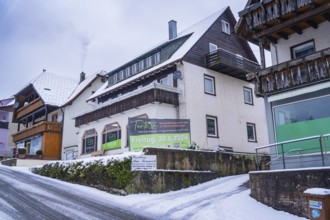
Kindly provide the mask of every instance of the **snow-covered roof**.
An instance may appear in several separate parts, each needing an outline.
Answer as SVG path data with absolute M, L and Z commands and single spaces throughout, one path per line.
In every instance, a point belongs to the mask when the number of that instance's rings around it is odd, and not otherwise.
M 177 34 L 177 38 L 173 39 L 173 40 L 190 35 L 188 39 L 182 44 L 180 48 L 178 48 L 170 58 L 163 62 L 148 69 L 137 74 L 107 88 L 107 82 L 94 93 L 88 100 L 90 100 L 117 88 L 131 81 L 141 77 L 149 73 L 176 62 L 182 59 L 196 43 L 204 34 L 211 26 L 225 11 L 229 7 L 226 7 L 210 16 L 204 19 L 187 29 Z M 168 40 L 156 46 L 149 50 L 150 51 L 165 43 L 171 41 Z
M 46 105 L 60 106 L 67 101 L 69 97 L 77 86 L 79 82 L 77 79 L 71 78 L 67 76 L 55 74 L 44 71 L 40 75 L 30 82 L 30 83 L 35 89 L 40 96 Z
M 103 76 L 107 73 L 102 71 L 100 73 L 96 73 L 92 74 L 89 76 L 84 80 L 80 83 L 79 84 L 69 96 L 68 98 L 63 105 L 65 105 L 69 103 L 73 100 L 84 90 L 88 87 L 89 84 L 93 82 L 96 78 L 100 76 Z

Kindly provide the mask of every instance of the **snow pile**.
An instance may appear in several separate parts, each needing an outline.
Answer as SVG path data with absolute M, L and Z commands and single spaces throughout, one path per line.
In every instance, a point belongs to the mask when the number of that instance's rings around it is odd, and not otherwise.
M 330 195 L 330 189 L 320 188 L 311 188 L 304 191 L 305 194 L 316 195 Z

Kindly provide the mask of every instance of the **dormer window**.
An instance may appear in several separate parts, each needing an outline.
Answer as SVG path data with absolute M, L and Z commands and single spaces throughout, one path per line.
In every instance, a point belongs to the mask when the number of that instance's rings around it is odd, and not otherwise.
M 132 74 L 133 75 L 137 73 L 138 71 L 138 70 L 137 66 L 138 68 L 137 63 L 134 63 L 132 66 L 131 70 Z
M 141 60 L 139 63 L 139 71 L 143 71 L 145 67 L 144 66 L 144 60 Z
M 118 80 L 120 81 L 124 79 L 124 72 L 122 69 L 119 73 L 119 79 Z
M 227 22 L 223 20 L 222 21 L 222 32 L 223 32 L 229 35 L 231 34 L 230 29 L 230 24 Z
M 131 68 L 129 67 L 128 66 L 125 70 L 125 78 L 129 77 L 131 74 Z
M 158 52 L 154 54 L 154 60 L 155 64 L 161 63 L 160 62 L 160 52 Z
M 146 58 L 146 68 L 148 68 L 152 66 L 152 56 L 150 56 Z

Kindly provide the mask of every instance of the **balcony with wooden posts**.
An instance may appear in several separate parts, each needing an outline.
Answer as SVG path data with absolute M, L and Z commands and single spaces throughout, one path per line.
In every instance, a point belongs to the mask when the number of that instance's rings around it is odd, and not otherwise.
M 261 95 L 270 94 L 285 90 L 289 90 L 295 88 L 307 85 L 318 83 L 324 81 L 330 80 L 330 48 L 322 50 L 299 59 L 292 60 L 261 70 L 256 73 L 249 74 L 248 77 L 250 79 L 254 79 L 255 83 L 255 91 L 257 95 Z
M 260 68 L 259 64 L 250 60 L 247 59 L 237 54 L 234 54 L 230 52 L 220 48 L 219 49 L 206 55 L 206 67 L 208 68 L 225 74 L 242 80 L 246 80 L 246 75 L 251 72 L 256 72 L 261 69 Z
M 17 119 L 27 115 L 31 113 L 41 107 L 45 105 L 44 104 L 40 98 L 38 98 L 34 100 L 22 107 L 17 110 L 17 113 L 16 117 Z
M 62 123 L 54 122 L 43 121 L 39 123 L 27 128 L 26 129 L 13 134 L 12 136 L 13 138 L 13 142 L 17 142 L 36 135 L 46 133 L 61 133 L 62 131 Z
M 75 117 L 75 127 L 85 124 L 120 113 L 122 113 L 128 110 L 140 107 L 147 104 L 156 103 L 164 103 L 176 106 L 180 105 L 179 104 L 179 96 L 180 90 L 174 87 L 157 83 L 152 83 L 148 85 L 137 89 L 131 92 L 124 94 L 118 96 L 118 97 L 111 99 L 104 103 L 99 105 L 97 109 L 95 109 L 82 113 Z
M 330 21 L 330 4 L 329 0 L 264 0 L 260 1 L 254 1 L 243 10 L 239 12 L 239 16 L 244 19 L 239 22 L 235 28 L 237 33 L 245 39 L 256 44 L 262 39 L 264 46 L 269 49 L 270 44 L 272 43 L 276 44 L 279 39 L 287 39 L 293 33 L 302 34 L 303 30 L 311 27 L 317 29 L 319 24 L 326 21 Z

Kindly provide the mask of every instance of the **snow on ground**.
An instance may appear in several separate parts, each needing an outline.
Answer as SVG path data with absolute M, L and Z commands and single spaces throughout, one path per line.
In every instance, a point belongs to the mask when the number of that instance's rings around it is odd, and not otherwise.
M 155 219 L 191 219 L 238 220 L 254 220 L 258 219 L 277 220 L 305 220 L 305 218 L 298 217 L 281 211 L 277 211 L 256 201 L 249 196 L 250 190 L 241 186 L 249 179 L 248 174 L 235 176 L 224 177 L 182 190 L 160 194 L 138 194 L 126 196 L 120 196 L 109 194 L 99 190 L 92 188 L 75 184 L 67 183 L 46 177 L 42 177 L 46 181 L 52 181 L 56 184 L 60 184 L 69 187 L 73 187 L 78 195 L 83 193 L 91 199 L 101 200 L 105 204 L 116 204 L 138 212 L 142 210 L 144 212 L 150 213 L 150 216 L 155 216 Z M 23 172 L 30 173 L 30 175 L 36 175 L 29 172 L 27 168 L 13 167 L 9 169 L 14 169 Z

